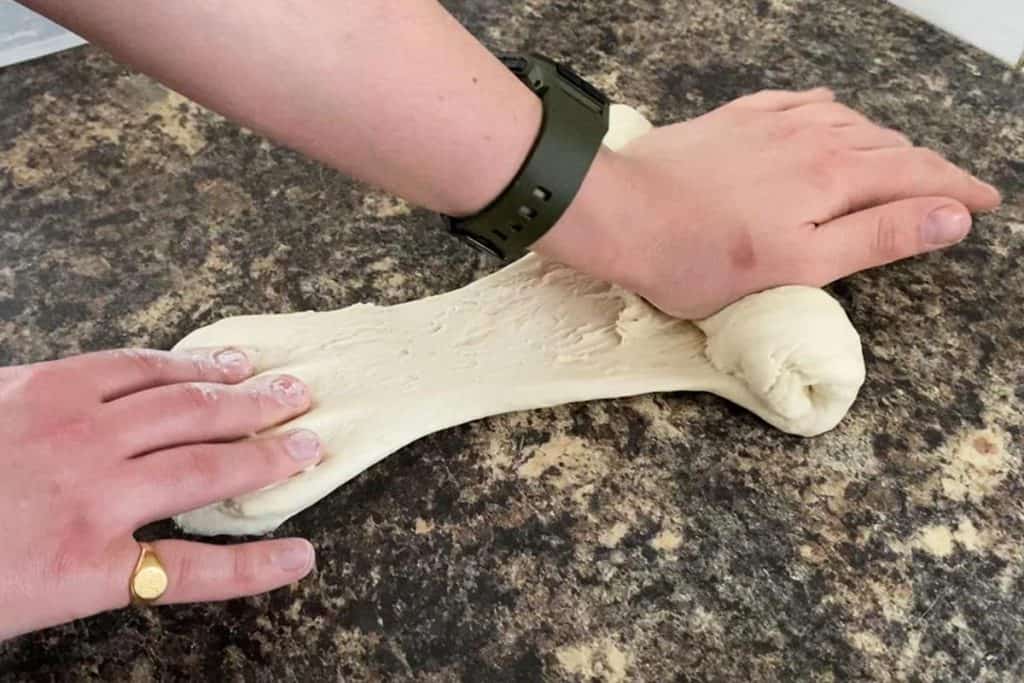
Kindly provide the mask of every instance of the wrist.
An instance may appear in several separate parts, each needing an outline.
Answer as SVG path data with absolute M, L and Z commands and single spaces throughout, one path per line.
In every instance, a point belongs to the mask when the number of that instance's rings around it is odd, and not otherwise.
M 603 280 L 619 281 L 628 250 L 623 238 L 623 226 L 629 226 L 623 199 L 629 188 L 629 177 L 625 159 L 621 154 L 601 145 L 573 201 L 552 228 L 530 248 L 545 258 L 559 262 Z
M 459 177 L 450 177 L 445 193 L 435 210 L 453 216 L 468 216 L 476 214 L 492 203 L 512 182 L 526 161 L 539 134 L 543 117 L 543 105 L 540 99 L 505 69 L 502 78 L 511 82 L 503 98 L 507 103 L 505 111 L 509 118 L 507 122 L 498 122 L 490 134 L 485 134 L 483 140 L 472 148 L 472 157 L 459 160 L 458 153 L 453 154 L 456 169 L 460 170 Z

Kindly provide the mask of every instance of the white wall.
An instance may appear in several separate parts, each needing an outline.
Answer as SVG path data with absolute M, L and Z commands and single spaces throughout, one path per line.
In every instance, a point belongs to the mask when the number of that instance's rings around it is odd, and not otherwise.
M 895 4 L 921 17 L 947 31 L 1011 64 L 1017 64 L 1024 56 L 1024 0 L 889 0 Z
M 76 46 L 86 42 L 81 38 L 18 4 L 11 0 L 0 0 L 0 67 Z

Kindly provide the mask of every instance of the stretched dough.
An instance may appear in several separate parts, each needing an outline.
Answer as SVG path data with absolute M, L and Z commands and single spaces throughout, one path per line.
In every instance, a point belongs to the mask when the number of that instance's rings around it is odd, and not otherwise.
M 847 412 L 865 377 L 859 337 L 837 302 L 819 288 L 784 287 L 748 296 L 705 320 L 689 322 L 668 317 L 637 296 L 531 254 L 504 269 L 456 291 L 390 307 L 360 304 L 331 312 L 231 317 L 190 333 L 176 348 L 236 345 L 253 353 L 261 373 L 291 373 L 309 384 L 315 400 L 312 411 L 276 429 L 309 428 L 320 434 L 327 454 L 321 463 L 275 486 L 178 515 L 176 521 L 185 531 L 201 534 L 254 534 L 268 532 L 393 452 L 422 436 L 484 416 L 586 400 L 679 390 L 710 391 L 747 408 L 783 431 L 808 436 L 831 430 Z M 651 127 L 643 117 L 628 107 L 614 106 L 607 144 L 615 148 Z

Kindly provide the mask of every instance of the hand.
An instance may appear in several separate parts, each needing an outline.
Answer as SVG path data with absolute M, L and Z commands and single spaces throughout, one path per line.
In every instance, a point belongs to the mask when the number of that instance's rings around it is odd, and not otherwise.
M 615 153 L 603 148 L 567 214 L 535 247 L 535 251 L 636 292 L 670 314 L 687 319 L 703 318 L 744 295 L 783 284 L 823 285 L 852 273 L 954 244 L 968 234 L 972 211 L 995 208 L 1000 200 L 999 192 L 927 149 L 913 146 L 903 134 L 877 125 L 835 100 L 831 90 L 818 89 L 804 92 L 765 91 L 739 99 L 690 121 L 655 129 Z
M 307 389 L 297 380 L 287 376 L 248 378 L 254 370 L 243 352 L 226 348 L 218 352 L 181 353 L 131 350 L 100 352 L 57 361 L 0 369 L 0 538 L 0 639 L 130 604 L 128 582 L 141 550 L 132 532 L 147 523 L 279 481 L 317 462 L 320 456 L 319 440 L 308 430 L 245 442 L 230 442 L 305 412 L 311 403 Z M 168 539 L 151 544 L 167 570 L 170 584 L 159 603 L 221 600 L 266 591 L 298 580 L 310 571 L 315 561 L 312 546 L 303 539 L 279 539 L 224 547 Z

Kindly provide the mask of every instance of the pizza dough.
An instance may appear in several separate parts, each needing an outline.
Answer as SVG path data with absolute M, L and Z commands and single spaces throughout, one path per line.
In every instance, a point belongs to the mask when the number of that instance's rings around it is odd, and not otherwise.
M 314 398 L 313 410 L 275 430 L 305 427 L 318 433 L 326 447 L 323 462 L 277 485 L 179 515 L 175 520 L 185 531 L 201 534 L 254 534 L 268 532 L 401 447 L 430 433 L 486 416 L 579 401 L 667 391 L 709 391 L 745 407 L 785 432 L 810 436 L 832 429 L 847 412 L 865 377 L 859 337 L 839 304 L 819 288 L 784 287 L 748 296 L 703 321 L 682 321 L 665 315 L 635 295 L 531 254 L 499 271 L 456 291 L 390 307 L 360 304 L 331 312 L 233 317 L 194 331 L 177 348 L 239 346 L 252 354 L 261 373 L 290 373 L 309 384 Z M 614 106 L 606 143 L 614 149 L 651 126 L 630 107 Z

